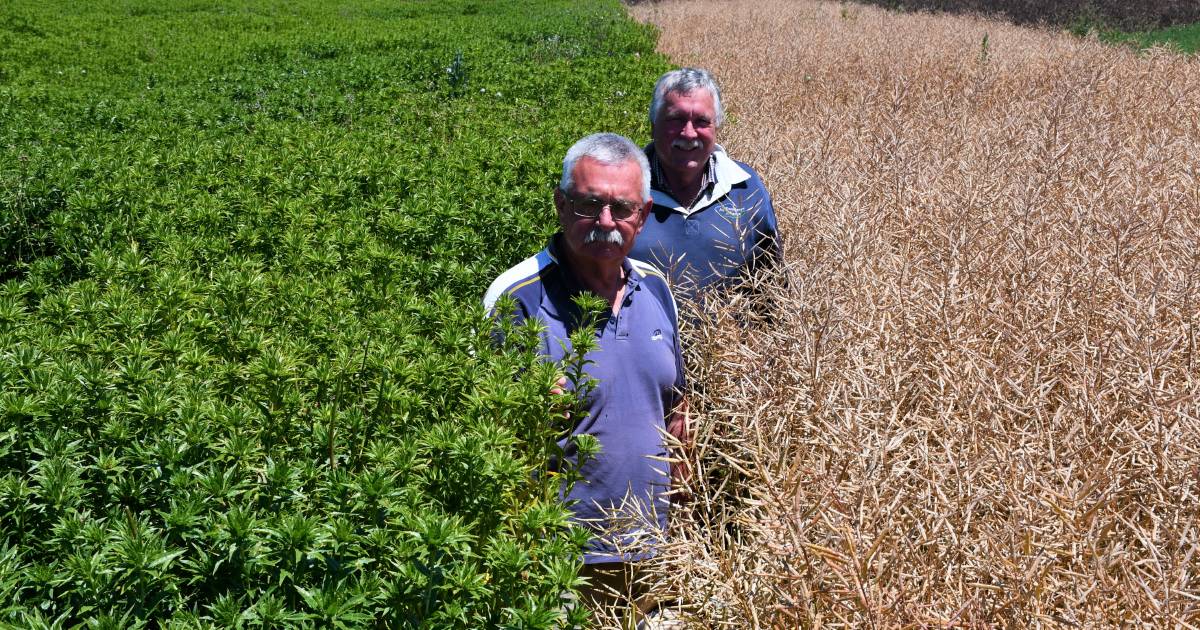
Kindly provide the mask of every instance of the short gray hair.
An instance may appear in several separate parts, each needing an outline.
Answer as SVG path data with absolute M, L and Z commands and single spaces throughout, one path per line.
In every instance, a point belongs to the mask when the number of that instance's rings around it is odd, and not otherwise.
M 706 69 L 688 67 L 670 71 L 663 74 L 656 83 L 649 111 L 649 121 L 653 126 L 667 94 L 673 93 L 682 94 L 689 94 L 698 89 L 707 90 L 713 97 L 716 118 L 715 123 L 718 127 L 724 122 L 724 113 L 721 100 L 720 90 L 711 74 Z
M 613 133 L 596 133 L 577 141 L 568 151 L 563 161 L 563 168 L 559 188 L 564 192 L 569 192 L 573 184 L 573 171 L 578 160 L 585 156 L 607 165 L 617 165 L 632 161 L 636 162 L 640 168 L 642 178 L 641 187 L 643 202 L 650 198 L 650 171 L 648 159 L 642 149 L 626 137 Z

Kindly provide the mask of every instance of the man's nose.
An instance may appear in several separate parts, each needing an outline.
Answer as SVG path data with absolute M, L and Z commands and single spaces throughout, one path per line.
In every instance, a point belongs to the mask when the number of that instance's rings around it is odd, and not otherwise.
M 681 135 L 690 138 L 698 136 L 693 122 L 689 120 L 690 121 L 686 121 L 681 131 Z
M 603 228 L 611 230 L 616 228 L 616 222 L 613 216 L 611 204 L 605 204 L 601 209 L 599 214 L 596 216 L 597 225 Z

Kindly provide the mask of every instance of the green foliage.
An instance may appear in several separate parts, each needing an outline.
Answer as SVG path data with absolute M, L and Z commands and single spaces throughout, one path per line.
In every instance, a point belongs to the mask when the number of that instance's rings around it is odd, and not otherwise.
M 1099 27 L 1094 29 L 1101 39 L 1115 43 L 1127 43 L 1143 49 L 1155 46 L 1167 45 L 1176 47 L 1181 51 L 1187 53 L 1195 53 L 1200 51 L 1200 23 L 1153 30 L 1133 32 L 1125 32 L 1114 29 Z
M 485 287 L 500 271 L 539 248 L 553 228 L 549 197 L 562 154 L 577 137 L 603 129 L 637 135 L 653 80 L 663 68 L 650 29 L 628 22 L 615 2 L 298 2 L 201 3 L 185 0 L 50 3 L 16 0 L 0 10 L 0 464 L 0 625 L 24 627 L 552 627 L 585 623 L 581 610 L 561 607 L 561 594 L 575 586 L 584 532 L 568 526 L 557 479 L 544 473 L 574 403 L 548 393 L 563 366 L 543 365 L 535 355 L 533 325 L 514 328 L 497 349 L 478 303 Z

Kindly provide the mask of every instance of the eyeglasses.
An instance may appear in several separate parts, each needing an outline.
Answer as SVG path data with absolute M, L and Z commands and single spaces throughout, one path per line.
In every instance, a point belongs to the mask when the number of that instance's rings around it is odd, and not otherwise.
M 578 217 L 593 219 L 597 218 L 605 207 L 609 208 L 610 215 L 614 221 L 625 221 L 634 217 L 641 208 L 641 204 L 634 202 L 622 200 L 608 200 L 591 197 L 576 198 L 570 195 L 566 195 L 571 205 L 572 212 Z

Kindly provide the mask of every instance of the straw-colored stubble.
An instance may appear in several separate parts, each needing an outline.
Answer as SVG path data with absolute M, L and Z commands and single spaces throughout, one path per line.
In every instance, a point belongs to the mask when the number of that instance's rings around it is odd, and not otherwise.
M 787 257 L 786 278 L 757 278 L 773 294 L 772 322 L 748 322 L 744 292 L 706 309 L 700 326 L 687 330 L 694 410 L 700 422 L 694 509 L 675 515 L 672 541 L 660 559 L 662 587 L 681 595 L 694 627 L 1142 625 L 1200 626 L 1200 354 L 1200 61 L 1164 50 L 1143 53 L 985 19 L 893 13 L 852 4 L 768 1 L 666 1 L 633 6 L 630 11 L 662 29 L 661 49 L 679 63 L 709 67 L 721 83 L 731 120 L 719 137 L 732 155 L 758 168 L 774 195 Z

